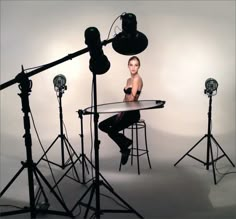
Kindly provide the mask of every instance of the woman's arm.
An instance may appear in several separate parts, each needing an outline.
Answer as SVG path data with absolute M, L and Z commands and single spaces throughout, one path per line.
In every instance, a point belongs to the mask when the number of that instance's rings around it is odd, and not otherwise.
M 123 100 L 123 102 L 127 101 L 127 96 L 126 98 L 127 95 L 125 93 Z M 126 86 L 127 88 L 129 84 L 129 80 L 131 79 L 127 79 L 126 84 L 125 88 Z
M 133 101 L 137 100 L 137 93 L 139 86 L 141 82 L 141 80 L 138 76 L 137 78 L 134 78 L 132 84 L 132 88 L 131 93 L 130 95 L 126 95 L 126 101 Z

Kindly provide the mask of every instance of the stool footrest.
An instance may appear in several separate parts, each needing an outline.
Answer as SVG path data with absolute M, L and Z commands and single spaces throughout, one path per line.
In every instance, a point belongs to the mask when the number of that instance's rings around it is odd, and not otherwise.
M 148 162 L 150 168 L 151 170 L 151 162 L 150 162 L 148 146 L 147 142 L 146 125 L 145 120 L 141 119 L 140 120 L 127 128 L 126 129 L 130 130 L 133 143 L 131 149 L 130 153 L 131 159 L 131 165 L 133 165 L 133 158 L 134 156 L 137 160 L 138 175 L 139 173 L 140 175 L 140 166 L 139 157 L 146 154 Z M 142 147 L 141 149 L 139 145 L 139 141 L 138 137 L 140 132 L 144 133 L 144 145 L 142 141 Z M 121 169 L 121 161 L 120 163 L 119 172 Z M 125 134 L 125 128 L 123 131 L 123 134 Z M 141 130 L 139 129 L 143 129 L 143 131 Z
M 134 147 L 133 150 L 135 149 L 136 150 L 150 152 L 148 150 Z M 130 149 L 132 149 L 131 147 Z
M 138 155 L 136 154 L 129 154 L 132 156 L 137 156 L 135 157 L 140 156 L 141 156 L 145 154 L 147 154 L 147 152 L 143 152 L 143 153 Z

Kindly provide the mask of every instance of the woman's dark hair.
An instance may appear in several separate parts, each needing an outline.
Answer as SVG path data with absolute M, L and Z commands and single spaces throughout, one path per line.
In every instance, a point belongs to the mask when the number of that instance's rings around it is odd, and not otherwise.
M 135 60 L 137 60 L 139 64 L 140 67 L 140 61 L 138 57 L 137 56 L 133 56 L 129 58 L 128 63 L 129 65 L 130 61 Z

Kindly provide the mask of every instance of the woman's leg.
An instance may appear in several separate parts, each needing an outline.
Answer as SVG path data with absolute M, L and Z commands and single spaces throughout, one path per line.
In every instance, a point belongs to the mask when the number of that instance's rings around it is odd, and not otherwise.
M 114 124 L 116 120 L 117 115 L 113 115 L 115 116 L 112 116 L 104 120 L 99 123 L 99 129 L 104 132 L 109 133 L 111 129 L 111 128 Z
M 132 140 L 131 140 L 123 135 L 122 133 L 118 133 L 122 130 L 123 130 L 139 120 L 140 116 L 139 112 L 137 111 L 133 112 L 126 112 L 118 119 L 117 120 L 117 115 L 110 117 L 99 123 L 99 129 L 107 133 L 112 140 L 120 147 L 121 151 L 124 151 L 128 149 L 128 145 L 129 147 L 132 143 Z

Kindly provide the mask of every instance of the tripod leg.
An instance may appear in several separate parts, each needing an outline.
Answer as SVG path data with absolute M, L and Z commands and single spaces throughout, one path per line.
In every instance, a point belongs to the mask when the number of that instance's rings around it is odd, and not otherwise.
M 90 208 L 92 199 L 95 191 L 95 187 L 93 186 L 91 191 L 89 200 L 88 205 L 86 211 L 84 215 L 84 218 L 87 218 L 87 216 L 89 209 Z
M 89 174 L 88 166 L 86 162 L 86 155 L 84 154 L 80 154 L 80 157 L 82 157 L 82 162 L 81 160 L 82 166 L 82 184 L 86 184 L 88 182 L 85 182 L 85 166 L 88 174 Z
M 64 136 L 64 139 L 65 141 L 69 146 L 73 152 L 74 155 L 78 158 L 79 157 L 74 149 L 67 138 Z
M 73 212 L 77 206 L 77 205 L 81 204 L 81 202 L 83 199 L 93 187 L 93 184 L 91 184 L 87 190 L 82 196 L 76 203 L 71 210 L 71 212 Z
M 34 186 L 34 181 L 33 176 L 34 166 L 33 161 L 32 159 L 28 159 L 27 163 L 28 167 L 27 169 L 28 171 L 28 184 L 29 190 L 30 204 L 30 208 L 31 218 L 36 218 L 36 207 L 35 203 Z M 29 148 L 29 152 L 30 150 L 32 148 Z M 32 154 L 32 152 L 29 153 Z
M 74 166 L 78 161 L 78 160 L 80 161 L 81 156 L 83 160 L 84 158 L 84 162 L 86 166 L 88 172 L 89 174 L 88 166 L 86 162 L 86 160 L 94 167 L 90 161 L 86 156 L 87 155 L 82 155 L 82 154 L 77 158 L 78 159 L 74 161 L 73 165 L 70 166 L 67 170 L 56 183 L 52 188 L 53 190 L 56 187 L 67 174 L 73 167 L 74 169 L 75 170 L 77 174 L 77 178 L 79 183 L 85 184 L 92 180 L 91 178 L 89 181 L 85 182 L 85 178 L 84 169 L 82 169 L 83 173 L 83 178 L 82 182 L 81 182 L 75 167 Z
M 49 183 L 37 167 L 35 167 L 35 169 L 41 178 L 48 187 L 53 194 L 56 198 L 58 201 L 62 206 L 68 214 L 69 215 L 73 217 L 72 213 L 71 213 L 65 204 L 60 198 L 55 191 L 54 191 Z
M 187 151 L 188 152 L 184 154 L 174 165 L 175 167 L 187 154 L 188 156 L 189 152 L 193 150 L 206 136 L 207 138 L 207 135 L 204 135 L 194 146 Z
M 1 192 L 0 195 L 1 198 L 2 196 L 11 185 L 21 173 L 24 169 L 25 168 L 24 165 L 23 165 L 14 176 L 10 181 Z
M 233 163 L 226 153 L 224 151 L 220 145 L 216 140 L 212 134 L 211 137 L 215 143 L 220 149 L 224 155 L 225 155 L 228 160 L 232 165 L 234 167 L 235 167 L 234 163 Z
M 39 191 L 41 191 L 44 197 L 46 203 L 48 203 L 48 199 L 45 192 L 40 180 L 36 171 L 34 169 L 34 174 L 37 182 L 39 186 Z M 38 202 L 38 201 L 36 198 L 36 206 Z M 38 200 L 40 197 L 39 195 Z
M 75 172 L 76 176 L 78 180 L 79 181 L 80 181 L 78 173 L 75 167 L 75 163 L 78 161 L 74 162 L 73 159 L 73 157 L 70 152 L 66 141 L 65 142 L 66 148 L 70 158 L 69 158 L 71 161 L 71 163 L 70 163 Z M 79 158 L 78 156 L 77 158 Z
M 85 163 L 86 161 L 83 155 L 82 156 L 82 181 L 84 185 L 85 183 Z M 86 163 L 87 171 L 88 169 L 87 165 Z
M 141 215 L 134 209 L 124 200 L 116 193 L 115 192 L 112 188 L 112 191 L 111 188 L 102 182 L 102 185 L 106 186 L 104 187 L 106 188 L 113 194 L 122 202 L 131 210 L 131 212 L 135 213 L 139 218 L 143 219 L 143 216 Z
M 112 187 L 108 182 L 99 171 L 100 178 L 101 177 L 106 183 L 108 187 L 109 185 L 110 189 L 112 189 Z M 95 167 L 89 159 L 85 156 L 85 157 L 92 167 L 95 169 Z
M 82 179 L 83 179 L 83 184 L 85 184 L 85 164 L 88 172 L 88 166 L 87 166 L 86 160 L 85 160 L 84 155 L 82 155 Z M 88 173 L 89 173 L 89 172 Z
M 87 172 L 89 175 L 89 171 L 88 166 L 86 162 L 86 160 L 87 160 L 91 161 L 85 156 L 87 155 L 83 155 L 82 160 L 83 158 L 82 163 L 84 162 Z
M 39 162 L 44 158 L 47 153 L 51 148 L 60 136 L 58 135 L 48 148 L 41 157 L 36 164 L 37 166 Z
M 57 182 L 52 188 L 53 189 L 56 187 L 67 174 L 73 167 L 72 164 L 67 170 L 61 177 Z M 79 158 L 74 162 L 76 163 Z M 79 181 L 80 183 L 80 180 Z
M 213 172 L 214 182 L 216 185 L 216 180 L 215 167 L 213 153 L 211 142 L 209 144 L 209 148 L 211 156 L 211 163 Z

